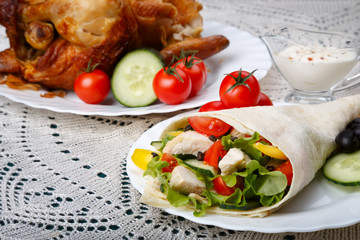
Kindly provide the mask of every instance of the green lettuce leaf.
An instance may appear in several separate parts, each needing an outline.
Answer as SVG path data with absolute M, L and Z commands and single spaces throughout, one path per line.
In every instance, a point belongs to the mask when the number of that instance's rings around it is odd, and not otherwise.
M 245 187 L 243 191 L 244 196 L 242 204 L 251 199 L 258 199 L 263 206 L 270 206 L 279 202 L 282 198 L 284 193 L 287 186 L 287 181 L 286 176 L 282 173 L 278 171 L 274 171 L 270 172 L 264 167 L 260 165 L 257 161 L 253 160 L 246 167 L 245 171 L 234 174 L 244 177 L 245 181 Z
M 224 196 L 208 190 L 206 190 L 202 193 L 205 195 L 209 202 L 209 206 L 216 206 L 220 204 L 221 203 L 226 202 L 226 200 L 230 197 L 228 196 Z
M 148 163 L 147 168 L 143 174 L 143 176 L 149 175 L 153 177 L 154 178 L 156 178 L 161 171 L 162 168 L 165 167 L 169 166 L 169 163 L 164 161 L 160 161 L 160 157 L 159 156 L 155 156 L 157 157 L 152 158 L 152 160 Z
M 251 137 L 245 138 L 240 138 L 233 140 L 231 140 L 231 135 L 229 135 L 222 137 L 222 143 L 224 147 L 225 151 L 235 147 L 236 148 L 240 149 L 251 158 L 251 159 L 256 160 L 263 166 L 264 166 L 269 162 L 270 158 L 269 156 L 263 155 L 261 151 L 260 151 L 254 147 L 253 146 L 256 142 L 260 140 L 260 138 L 259 133 L 255 132 L 254 133 Z
M 174 137 L 175 139 L 175 136 L 168 134 L 166 134 L 164 138 L 162 140 L 162 144 L 160 148 L 158 150 L 162 152 L 163 150 L 163 149 L 167 143 L 169 141 L 173 139 Z
M 196 198 L 190 197 L 189 198 L 193 204 L 195 208 L 195 211 L 193 213 L 194 216 L 199 217 L 205 214 L 206 210 L 206 207 L 209 205 L 200 202 L 195 199 Z
M 231 187 L 235 186 L 235 185 L 237 182 L 237 176 L 235 175 L 223 175 L 225 176 L 221 176 L 224 181 L 225 182 L 227 186 Z
M 264 206 L 270 206 L 278 202 L 282 199 L 285 190 L 287 186 L 287 180 L 285 175 L 278 171 L 270 172 L 258 162 L 256 160 L 252 160 L 242 172 L 236 172 L 231 175 L 223 176 L 222 177 L 226 184 L 230 187 L 234 186 L 236 182 L 236 177 L 240 176 L 244 178 L 244 187 L 242 191 L 238 188 L 236 190 L 231 196 L 223 196 L 208 190 L 204 192 L 211 205 L 219 205 L 224 204 L 235 208 L 245 206 L 250 202 L 260 202 Z
M 172 206 L 176 207 L 180 207 L 184 206 L 188 204 L 190 200 L 188 196 L 182 194 L 170 188 L 169 184 L 166 182 L 167 183 L 162 183 L 162 188 L 164 192 L 163 192 L 166 196 L 167 199 Z
M 167 178 L 162 178 L 162 177 L 163 175 L 159 177 L 163 179 L 159 181 L 161 181 L 162 182 L 161 187 L 162 191 L 166 196 L 166 198 L 172 206 L 177 207 L 182 207 L 187 205 L 191 202 L 193 205 L 195 209 L 193 213 L 193 215 L 199 217 L 205 214 L 206 209 L 209 205 L 198 201 L 193 197 L 187 196 L 172 189 L 171 188 L 168 182 L 168 180 L 164 181 Z M 171 173 L 166 173 L 170 174 L 171 177 Z
M 258 162 L 253 160 L 247 164 L 245 171 L 239 172 L 234 174 L 241 176 L 248 180 L 253 189 L 255 193 L 260 194 L 267 196 L 271 196 L 279 193 L 285 190 L 287 184 L 287 180 L 285 175 L 279 171 L 268 171 L 265 167 L 261 166 Z

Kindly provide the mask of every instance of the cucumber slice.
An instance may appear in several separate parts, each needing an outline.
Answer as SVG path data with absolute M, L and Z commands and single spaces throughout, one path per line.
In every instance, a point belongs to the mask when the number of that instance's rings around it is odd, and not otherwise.
M 325 177 L 331 181 L 341 185 L 348 186 L 355 186 L 360 185 L 360 150 L 352 153 L 340 153 L 334 156 L 327 161 L 323 168 L 323 172 Z
M 203 164 L 203 161 L 200 161 L 195 159 L 191 159 L 191 160 L 184 161 L 184 164 L 190 168 L 209 177 L 214 177 L 217 173 L 214 167 L 212 166 Z
M 112 92 L 116 100 L 122 104 L 129 107 L 136 107 L 147 106 L 153 103 L 157 98 L 152 88 L 153 79 L 157 72 L 163 68 L 163 61 L 159 54 L 154 49 L 144 48 L 132 51 L 125 55 L 116 66 L 111 81 L 111 86 Z
M 160 151 L 160 149 L 161 149 L 163 145 L 162 141 L 152 141 L 150 144 L 154 147 L 156 147 L 154 148 Z

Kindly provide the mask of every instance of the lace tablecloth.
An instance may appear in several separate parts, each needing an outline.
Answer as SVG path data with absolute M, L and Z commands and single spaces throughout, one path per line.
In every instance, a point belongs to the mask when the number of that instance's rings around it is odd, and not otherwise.
M 157 114 L 138 116 L 106 117 L 100 116 L 82 116 L 32 108 L 0 96 L 0 239 L 199 239 L 282 239 L 286 240 L 315 239 L 360 239 L 360 224 L 337 229 L 330 229 L 305 233 L 282 233 L 272 234 L 243 231 L 233 231 L 207 225 L 196 224 L 181 217 L 171 215 L 161 210 L 137 203 L 140 195 L 131 185 L 125 167 L 125 158 L 132 143 L 145 131 L 157 123 L 179 113 Z M 205 19 L 213 20 L 240 28 L 256 36 L 270 30 L 276 24 L 289 23 L 318 29 L 340 31 L 360 37 L 360 2 L 356 0 L 330 1 L 315 0 L 311 1 L 269 0 L 235 1 L 201 0 L 204 7 L 202 14 Z M 261 82 L 262 90 L 275 101 L 281 101 L 289 91 L 289 87 L 281 78 L 275 69 L 271 68 L 269 72 Z M 338 97 L 360 92 L 360 87 L 343 92 L 337 93 Z

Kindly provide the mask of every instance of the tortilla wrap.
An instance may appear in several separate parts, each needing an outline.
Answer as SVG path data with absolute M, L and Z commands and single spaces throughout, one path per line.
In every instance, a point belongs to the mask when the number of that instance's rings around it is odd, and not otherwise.
M 279 148 L 289 159 L 293 168 L 293 179 L 289 191 L 280 202 L 268 207 L 262 207 L 247 211 L 231 210 L 224 210 L 216 207 L 205 211 L 236 216 L 263 217 L 278 209 L 286 203 L 307 185 L 311 182 L 317 172 L 325 162 L 327 158 L 336 148 L 336 144 L 334 140 L 337 134 L 346 127 L 347 123 L 359 116 L 360 112 L 360 94 L 322 104 L 312 105 L 293 105 L 253 107 L 232 109 L 210 112 L 202 112 L 190 114 L 179 120 L 169 125 L 163 133 L 183 127 L 187 122 L 188 116 L 198 116 L 215 117 L 229 124 L 240 132 L 247 132 L 251 133 L 255 131 Z M 159 190 L 159 186 L 155 179 L 149 178 L 144 193 L 140 201 L 155 207 L 166 208 L 172 208 L 164 195 Z

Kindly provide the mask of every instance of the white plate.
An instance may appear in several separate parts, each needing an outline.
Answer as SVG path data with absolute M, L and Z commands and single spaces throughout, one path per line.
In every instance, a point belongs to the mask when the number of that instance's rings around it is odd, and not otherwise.
M 208 77 L 205 87 L 199 92 L 197 96 L 187 100 L 183 103 L 178 105 L 168 105 L 158 102 L 147 107 L 133 108 L 129 108 L 122 105 L 115 100 L 111 94 L 108 97 L 102 104 L 95 105 L 91 105 L 84 103 L 78 98 L 74 92 L 69 92 L 65 98 L 58 98 L 48 99 L 40 97 L 40 92 L 27 90 L 25 91 L 13 90 L 4 85 L 0 85 L 0 94 L 14 101 L 22 103 L 35 108 L 42 108 L 57 112 L 73 113 L 83 115 L 100 115 L 109 116 L 132 115 L 140 115 L 152 113 L 162 113 L 194 108 L 202 105 L 209 101 L 218 100 L 218 90 L 221 82 L 225 74 L 237 70 L 242 69 L 250 71 L 258 69 L 254 74 L 259 80 L 264 77 L 271 66 L 271 60 L 266 48 L 259 39 L 245 32 L 233 27 L 214 22 L 210 22 L 204 21 L 204 27 L 203 36 L 221 34 L 225 36 L 230 40 L 230 44 L 226 49 L 205 61 L 209 70 Z M 3 36 L 5 34 L 0 32 L 0 50 L 7 48 L 7 44 Z
M 320 230 L 330 228 L 337 228 L 351 225 L 360 222 L 360 206 L 359 202 L 360 196 L 360 187 L 347 187 L 339 186 L 328 181 L 319 172 L 317 176 L 304 190 L 300 191 L 289 204 L 278 211 L 265 218 L 232 217 L 210 214 L 206 214 L 201 217 L 194 217 L 191 210 L 187 211 L 175 209 L 164 209 L 169 213 L 183 217 L 197 223 L 211 225 L 234 230 L 246 230 L 270 233 L 289 232 L 307 232 Z M 141 193 L 143 193 L 145 184 L 142 177 L 143 171 L 134 165 L 131 159 L 131 155 L 136 148 L 151 149 L 150 142 L 154 140 L 158 140 L 163 129 L 173 121 L 181 117 L 183 114 L 174 117 L 159 123 L 141 135 L 141 136 L 132 146 L 127 157 L 127 172 L 130 178 L 132 185 Z

